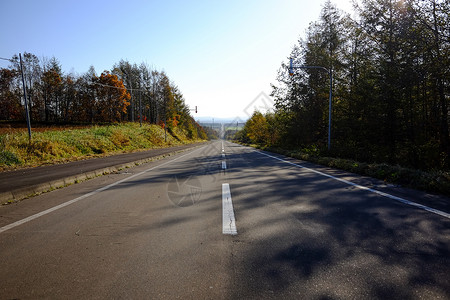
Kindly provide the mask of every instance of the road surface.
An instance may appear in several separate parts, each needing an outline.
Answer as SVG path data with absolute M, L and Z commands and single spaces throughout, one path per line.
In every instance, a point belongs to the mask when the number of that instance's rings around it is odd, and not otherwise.
M 94 158 L 71 162 L 38 167 L 34 168 L 27 168 L 4 172 L 0 172 L 0 203 L 4 203 L 21 200 L 31 195 L 41 193 L 91 178 L 95 177 L 101 174 L 114 172 L 117 170 L 147 162 L 157 157 L 172 154 L 178 151 L 182 151 L 199 145 L 199 143 L 163 148 L 159 148 L 143 151 L 119 154 L 103 157 Z
M 54 191 L 14 204 L 0 207 L 0 299 L 29 299 L 44 298 L 67 299 L 388 299 L 450 299 L 450 222 L 447 198 L 386 186 L 378 181 L 264 152 L 223 141 L 218 141 L 170 157 Z M 433 202 L 440 209 L 433 209 Z

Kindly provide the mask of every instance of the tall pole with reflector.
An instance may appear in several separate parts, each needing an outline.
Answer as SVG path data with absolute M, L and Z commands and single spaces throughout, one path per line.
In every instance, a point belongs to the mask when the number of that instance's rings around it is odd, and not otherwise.
M 329 105 L 328 136 L 328 149 L 330 152 L 331 148 L 331 126 L 332 118 L 331 114 L 332 110 L 332 85 L 333 81 L 332 76 L 332 70 L 321 66 L 296 65 L 294 65 L 293 60 L 294 59 L 290 58 L 289 71 L 289 75 L 292 76 L 294 75 L 294 69 L 319 69 L 325 71 L 329 74 Z
M 30 118 L 29 113 L 27 96 L 26 89 L 25 81 L 24 76 L 22 58 L 21 53 L 19 53 L 20 65 L 21 75 L 23 87 L 24 95 L 25 114 L 28 132 L 29 139 L 31 142 L 31 129 Z

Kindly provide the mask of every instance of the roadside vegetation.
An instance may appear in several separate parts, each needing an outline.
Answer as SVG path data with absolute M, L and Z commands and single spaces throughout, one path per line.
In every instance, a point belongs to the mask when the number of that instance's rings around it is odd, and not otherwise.
M 28 110 L 32 129 L 32 137 L 29 141 L 26 129 L 17 127 L 26 123 L 24 94 L 22 88 L 22 76 L 18 54 L 12 57 L 8 68 L 0 68 L 0 171 L 22 167 L 28 167 L 74 160 L 97 156 L 196 142 L 208 139 L 207 133 L 194 119 L 191 114 L 192 110 L 185 102 L 184 96 L 177 86 L 164 71 L 155 70 L 145 63 L 137 64 L 123 59 L 98 75 L 92 65 L 86 73 L 64 73 L 57 58 L 39 58 L 34 54 L 25 52 L 23 56 L 23 72 L 26 88 Z M 166 139 L 164 127 L 167 133 Z
M 380 179 L 386 182 L 446 195 L 450 197 L 450 171 L 435 168 L 423 169 L 419 169 L 409 166 L 402 166 L 399 164 L 390 164 L 385 162 L 369 161 L 361 161 L 349 158 L 340 157 L 333 151 L 329 151 L 325 148 L 314 145 L 294 147 L 277 138 L 278 133 L 274 127 L 274 113 L 263 114 L 255 111 L 251 118 L 248 120 L 243 129 L 238 131 L 228 137 L 236 142 L 264 150 L 280 154 L 326 166 L 352 172 L 358 174 Z
M 12 130 L 8 133 L 0 134 L 0 171 L 9 170 L 22 167 L 32 167 L 47 164 L 51 164 L 121 153 L 152 149 L 204 141 L 207 137 L 201 127 L 194 131 L 189 131 L 180 127 L 168 128 L 166 137 L 163 126 L 151 124 L 143 124 L 141 128 L 139 123 L 131 123 L 91 126 L 86 128 L 72 127 L 53 127 L 33 132 L 33 137 L 30 142 L 26 130 Z
M 255 112 L 242 129 L 233 138 L 242 143 L 255 144 L 259 147 L 328 166 L 334 167 L 404 185 L 450 195 L 450 137 L 449 133 L 450 57 L 450 41 L 448 35 L 450 2 L 441 0 L 422 1 L 418 0 L 362 0 L 352 16 L 341 11 L 329 1 L 325 2 L 319 19 L 312 23 L 281 65 L 271 95 L 274 100 L 274 110 L 266 113 Z M 333 79 L 333 90 L 331 136 L 331 150 L 327 150 L 328 120 L 329 73 L 317 68 L 300 68 L 289 71 L 289 58 L 293 58 L 294 66 L 320 66 L 332 71 Z
M 310 149 L 294 150 L 289 150 L 277 147 L 266 146 L 259 144 L 247 144 L 247 145 L 267 151 L 277 153 L 302 160 L 333 168 L 339 169 L 366 176 L 383 180 L 387 183 L 423 190 L 429 192 L 450 196 L 450 172 L 435 170 L 426 171 L 409 168 L 396 165 L 391 165 L 384 163 L 371 163 L 359 162 L 354 160 L 325 156 L 320 156 L 320 154 Z

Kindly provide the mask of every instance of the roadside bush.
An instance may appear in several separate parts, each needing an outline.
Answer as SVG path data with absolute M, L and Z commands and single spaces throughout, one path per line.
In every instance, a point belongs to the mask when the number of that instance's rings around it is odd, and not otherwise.
M 111 135 L 110 138 L 111 142 L 117 147 L 120 149 L 130 146 L 130 140 L 122 131 L 118 130 L 114 130 Z
M 10 166 L 13 165 L 19 165 L 22 163 L 18 157 L 13 153 L 12 152 L 3 150 L 4 151 L 0 151 L 0 165 L 3 164 Z

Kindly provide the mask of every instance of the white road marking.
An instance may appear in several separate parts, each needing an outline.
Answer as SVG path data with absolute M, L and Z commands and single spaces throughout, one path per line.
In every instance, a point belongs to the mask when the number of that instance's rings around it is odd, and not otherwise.
M 405 204 L 419 208 L 424 210 L 441 216 L 450 219 L 450 214 L 433 208 L 407 200 L 403 198 L 399 197 L 386 193 L 370 188 L 363 186 L 357 184 L 347 180 L 339 178 L 333 176 L 313 169 L 302 166 L 303 165 L 293 163 L 271 155 L 264 153 L 260 151 L 254 151 L 261 154 L 300 168 L 302 168 L 311 172 L 333 179 L 344 183 L 350 185 L 359 189 L 368 191 L 400 202 Z
M 227 161 L 222 161 L 222 169 L 227 169 L 226 162 Z
M 143 171 L 103 187 L 86 194 L 74 199 L 56 206 L 43 211 L 39 213 L 35 214 L 23 219 L 7 225 L 0 228 L 0 233 L 4 232 L 31 221 L 43 216 L 60 209 L 67 206 L 94 195 L 106 190 L 119 184 L 134 178 L 158 168 L 171 163 L 181 158 L 207 147 L 207 145 L 191 152 L 185 154 L 169 161 Z
M 225 158 L 225 153 L 222 153 L 222 158 Z
M 222 197 L 223 219 L 223 234 L 236 235 L 237 235 L 237 231 L 234 213 L 232 202 L 231 194 L 229 185 L 228 183 L 224 183 L 223 185 L 222 183 Z

